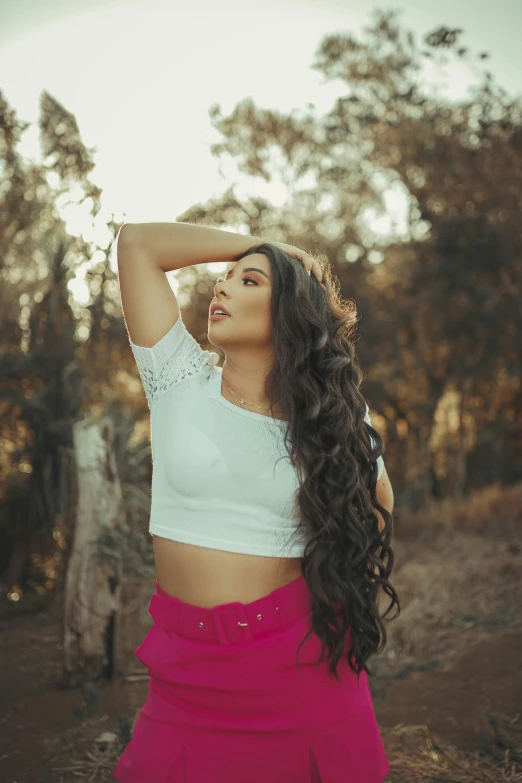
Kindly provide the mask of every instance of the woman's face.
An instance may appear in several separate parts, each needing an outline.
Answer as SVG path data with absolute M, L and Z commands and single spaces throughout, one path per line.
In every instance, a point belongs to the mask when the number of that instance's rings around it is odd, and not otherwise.
M 215 295 L 211 304 L 223 304 L 230 316 L 221 320 L 208 322 L 208 340 L 226 352 L 232 352 L 247 348 L 251 351 L 268 348 L 272 340 L 272 331 L 270 311 L 270 304 L 272 288 L 271 281 L 271 266 L 265 254 L 257 253 L 246 256 L 234 264 L 226 275 L 219 278 L 215 286 Z

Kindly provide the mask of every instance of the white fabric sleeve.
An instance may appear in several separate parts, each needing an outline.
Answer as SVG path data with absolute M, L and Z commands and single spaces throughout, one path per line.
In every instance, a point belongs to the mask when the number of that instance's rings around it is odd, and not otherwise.
M 384 471 L 384 461 L 382 456 L 379 456 L 377 460 L 378 472 L 378 480 Z M 366 413 L 364 419 L 364 421 L 371 425 L 370 415 L 369 411 L 369 407 L 366 402 Z M 372 447 L 375 442 L 373 437 L 371 437 Z
M 129 340 L 139 371 L 150 409 L 156 400 L 167 392 L 175 385 L 199 371 L 206 363 L 210 367 L 216 364 L 219 359 L 218 354 L 203 350 L 198 343 L 187 330 L 180 313 L 178 319 L 165 335 L 152 347 L 137 346 L 129 336 Z

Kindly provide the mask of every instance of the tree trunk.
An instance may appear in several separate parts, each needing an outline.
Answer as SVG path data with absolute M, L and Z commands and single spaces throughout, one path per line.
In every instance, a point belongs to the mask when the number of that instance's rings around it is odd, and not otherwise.
M 457 441 L 455 451 L 454 481 L 453 490 L 453 497 L 457 502 L 463 498 L 466 479 L 467 455 L 466 445 L 467 435 L 464 423 L 464 417 L 466 396 L 463 388 L 461 388 L 458 406 L 458 431 L 456 434 Z
M 118 476 L 113 446 L 113 424 L 108 416 L 99 421 L 92 418 L 74 423 L 73 436 L 76 461 L 78 497 L 75 530 L 65 583 L 63 627 L 64 639 L 64 654 L 63 685 L 73 688 L 86 681 L 95 681 L 108 678 L 112 675 L 115 620 L 120 598 L 122 569 L 119 523 L 123 518 L 122 491 Z

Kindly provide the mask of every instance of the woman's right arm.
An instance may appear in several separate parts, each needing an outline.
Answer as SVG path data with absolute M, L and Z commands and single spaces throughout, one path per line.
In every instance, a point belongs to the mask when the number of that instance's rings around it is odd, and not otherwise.
M 168 222 L 164 223 L 125 223 L 120 229 L 118 237 L 118 257 L 122 258 L 136 251 L 146 254 L 149 261 L 164 272 L 171 271 L 194 265 L 230 261 L 255 245 L 261 244 L 264 240 L 254 236 L 240 234 L 215 228 L 185 223 Z

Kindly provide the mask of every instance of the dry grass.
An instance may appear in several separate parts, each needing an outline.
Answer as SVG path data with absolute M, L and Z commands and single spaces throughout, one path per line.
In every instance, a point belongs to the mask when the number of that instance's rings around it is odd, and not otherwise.
M 44 740 L 47 757 L 61 759 L 69 757 L 71 761 L 65 764 L 60 761 L 53 765 L 53 783 L 69 783 L 75 780 L 83 780 L 92 783 L 114 783 L 112 772 L 130 739 L 140 711 L 139 708 L 132 713 L 120 716 L 115 732 L 105 725 L 107 716 L 97 716 L 86 719 L 70 728 L 67 732 L 63 732 L 49 740 Z
M 429 661 L 436 659 L 440 668 L 451 664 L 472 641 L 507 626 L 513 628 L 522 625 L 522 603 L 518 598 L 522 593 L 522 548 L 519 543 L 519 533 L 522 529 L 522 484 L 511 488 L 491 487 L 476 493 L 452 508 L 446 501 L 412 515 L 400 514 L 394 544 L 395 564 L 391 579 L 401 599 L 401 613 L 398 619 L 391 621 L 385 620 L 388 640 L 384 654 L 372 660 L 372 668 L 379 677 L 398 677 L 412 670 L 429 667 Z M 389 599 L 383 595 L 381 608 L 384 613 Z
M 426 726 L 413 726 L 397 725 L 387 739 L 387 753 L 393 773 L 386 779 L 391 783 L 505 783 L 520 783 L 522 779 L 522 726 L 517 715 L 515 719 L 505 716 L 491 716 L 491 733 L 482 738 L 481 747 L 474 753 L 465 753 L 448 743 L 434 740 Z

